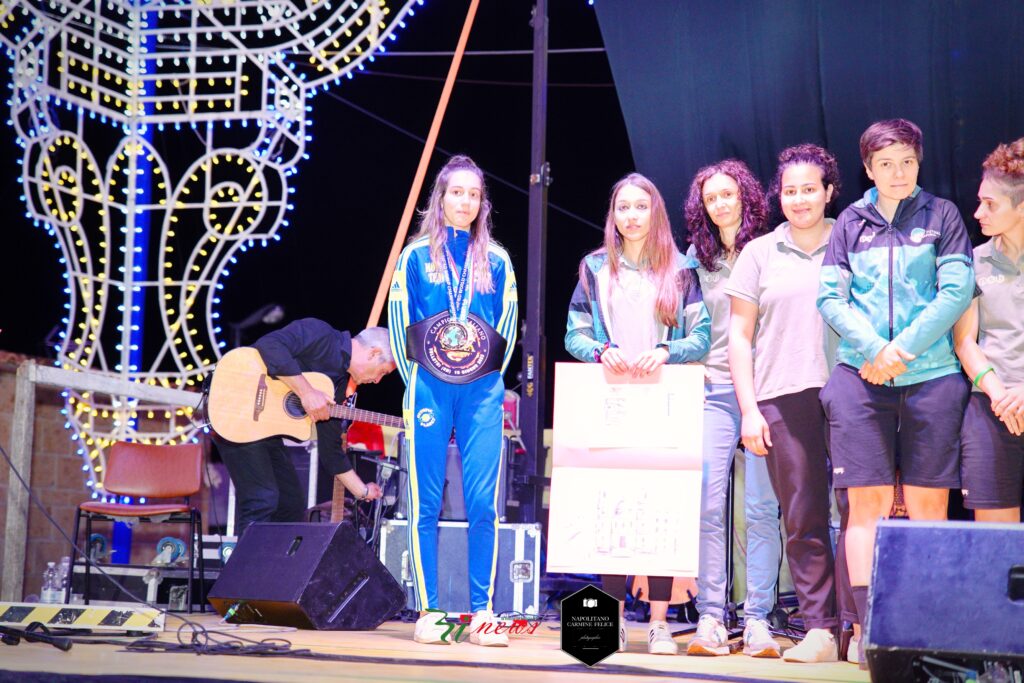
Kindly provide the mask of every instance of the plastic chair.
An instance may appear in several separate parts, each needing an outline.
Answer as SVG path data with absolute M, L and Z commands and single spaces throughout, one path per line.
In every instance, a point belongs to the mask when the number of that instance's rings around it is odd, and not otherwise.
M 76 512 L 73 540 L 78 543 L 81 520 L 86 519 L 86 539 L 91 538 L 93 521 L 122 521 L 129 518 L 144 522 L 189 524 L 187 604 L 187 612 L 192 613 L 195 566 L 198 559 L 200 609 L 205 612 L 205 570 L 203 561 L 201 536 L 202 522 L 200 509 L 190 503 L 189 498 L 202 490 L 203 453 L 200 444 L 154 445 L 116 441 L 107 456 L 104 488 L 107 493 L 134 498 L 157 499 L 185 498 L 183 503 L 171 502 L 136 504 L 107 503 L 92 501 L 81 503 Z M 89 603 L 90 572 L 93 561 L 88 552 L 85 557 L 85 575 L 84 602 Z M 71 550 L 71 566 L 73 571 L 77 554 L 74 544 Z M 71 583 L 69 579 L 64 601 L 70 603 Z

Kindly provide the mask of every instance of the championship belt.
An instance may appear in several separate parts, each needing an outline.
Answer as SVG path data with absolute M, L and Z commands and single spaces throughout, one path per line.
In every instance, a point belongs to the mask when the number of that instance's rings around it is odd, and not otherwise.
M 446 266 L 444 276 L 449 309 L 408 327 L 406 353 L 408 358 L 418 363 L 435 377 L 447 383 L 462 384 L 471 382 L 487 374 L 500 370 L 507 343 L 490 325 L 477 316 L 469 313 L 473 292 L 474 268 L 472 247 L 468 248 L 463 267 L 460 272 L 447 245 L 445 245 Z
M 469 314 L 463 323 L 445 311 L 407 327 L 406 355 L 435 377 L 447 383 L 456 384 L 466 384 L 493 372 L 500 372 L 507 342 L 498 332 L 475 314 Z

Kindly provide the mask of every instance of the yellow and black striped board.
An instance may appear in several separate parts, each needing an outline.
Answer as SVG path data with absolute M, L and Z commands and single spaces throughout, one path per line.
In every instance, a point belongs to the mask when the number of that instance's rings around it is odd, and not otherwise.
M 34 622 L 39 622 L 52 629 L 85 629 L 95 631 L 118 632 L 132 631 L 136 632 L 157 633 L 164 631 L 164 614 L 155 608 L 123 605 L 113 606 L 0 602 L 0 626 L 5 626 L 24 629 Z

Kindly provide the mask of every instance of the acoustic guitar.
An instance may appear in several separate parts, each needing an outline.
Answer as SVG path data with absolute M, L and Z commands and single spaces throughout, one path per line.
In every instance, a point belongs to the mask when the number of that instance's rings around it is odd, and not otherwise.
M 247 443 L 274 436 L 288 437 L 301 442 L 315 437 L 314 422 L 306 413 L 298 396 L 283 382 L 270 377 L 261 356 L 255 348 L 239 347 L 225 354 L 217 364 L 212 378 L 208 399 L 208 416 L 214 430 L 224 439 L 238 443 Z M 405 427 L 402 418 L 341 405 L 330 405 L 330 417 L 400 428 Z M 335 388 L 331 379 L 322 373 L 306 372 L 303 375 L 314 388 L 329 396 L 334 396 Z

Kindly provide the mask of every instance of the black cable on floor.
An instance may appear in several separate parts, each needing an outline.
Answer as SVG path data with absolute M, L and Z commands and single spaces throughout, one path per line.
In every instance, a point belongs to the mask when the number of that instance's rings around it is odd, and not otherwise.
M 224 634 L 209 631 L 206 627 L 184 616 L 147 603 L 137 595 L 104 570 L 101 565 L 91 565 L 101 575 L 142 607 L 155 610 L 169 618 L 174 618 L 183 622 L 177 632 L 179 645 L 195 653 L 219 654 L 218 649 L 222 646 L 232 650 L 232 654 L 247 653 L 247 649 L 252 649 L 254 654 L 266 654 L 270 652 L 287 652 L 291 647 L 290 641 L 280 638 L 266 639 L 259 641 L 239 636 L 232 636 L 218 641 Z M 33 503 L 66 541 L 83 557 L 89 557 L 77 544 L 77 539 L 71 539 L 61 526 L 52 516 L 26 481 L 9 456 L 6 450 L 0 444 L 0 452 Z M 102 643 L 106 639 L 96 639 L 84 637 L 72 637 L 71 642 L 85 644 Z M 141 644 L 157 642 L 150 633 L 136 641 Z M 191 633 L 188 647 L 183 642 L 183 632 L 187 630 Z M 297 652 L 309 652 L 304 650 Z

